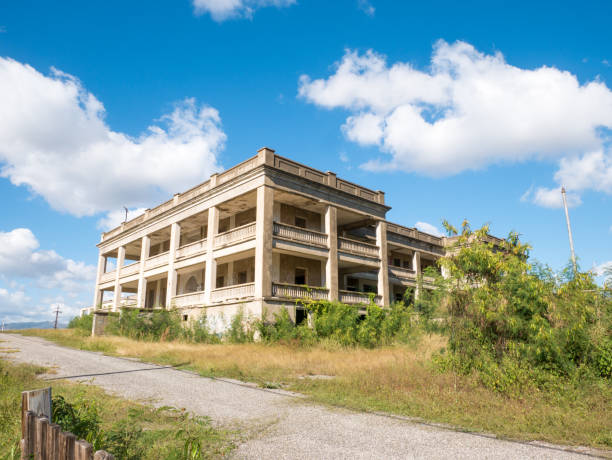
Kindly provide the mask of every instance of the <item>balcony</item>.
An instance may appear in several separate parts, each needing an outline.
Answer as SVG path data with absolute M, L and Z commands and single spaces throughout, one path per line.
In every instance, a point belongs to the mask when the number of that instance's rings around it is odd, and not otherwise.
M 117 271 L 113 270 L 102 274 L 100 278 L 100 283 L 106 283 L 112 281 L 114 281 L 116 276 L 116 272 Z
M 150 257 L 146 260 L 145 265 L 145 269 L 150 269 L 167 264 L 169 260 L 169 253 L 167 250 L 166 252 L 153 256 Z
M 390 274 L 397 278 L 402 279 L 416 280 L 416 273 L 414 270 L 395 266 L 388 266 Z
M 326 234 L 282 223 L 274 222 L 273 227 L 273 234 L 276 236 L 312 245 L 323 247 L 327 247 L 328 241 L 328 237 Z
M 367 293 L 349 291 L 339 290 L 339 302 L 347 304 L 366 305 L 370 305 L 370 295 Z M 382 297 L 376 294 L 373 298 L 375 304 L 382 307 Z
M 363 242 L 351 239 L 339 237 L 338 240 L 338 250 L 350 253 L 369 257 L 378 258 L 379 252 L 378 246 Z
M 278 283 L 272 283 L 272 297 L 295 299 L 307 299 L 320 300 L 328 300 L 329 296 L 329 292 L 328 289 L 321 287 L 313 287 L 301 285 Z
M 254 296 L 254 283 L 247 283 L 243 284 L 237 285 L 214 289 L 211 293 L 211 302 L 221 302 L 249 298 Z
M 135 262 L 128 265 L 122 267 L 120 273 L 122 277 L 127 276 L 129 276 L 135 274 L 139 272 L 140 264 L 139 262 Z
M 185 294 L 177 295 L 172 298 L 172 305 L 177 308 L 184 307 L 199 305 L 205 305 L 205 295 L 204 291 L 199 291 L 197 292 L 189 293 Z
M 184 245 L 177 249 L 176 254 L 177 259 L 190 257 L 206 252 L 207 248 L 207 242 L 206 238 L 201 240 L 197 241 Z
M 215 248 L 234 244 L 238 243 L 242 241 L 250 239 L 255 237 L 256 229 L 256 224 L 257 223 L 254 222 L 235 228 L 223 233 L 221 233 L 215 236 L 214 244 Z

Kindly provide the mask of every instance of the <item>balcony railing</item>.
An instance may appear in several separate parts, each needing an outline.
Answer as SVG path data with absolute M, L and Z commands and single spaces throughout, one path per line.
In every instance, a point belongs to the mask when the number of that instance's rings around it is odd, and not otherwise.
M 216 289 L 211 292 L 211 302 L 219 302 L 231 300 L 235 300 L 247 298 L 254 296 L 254 283 L 247 283 L 245 284 L 235 285 Z
M 328 238 L 326 234 L 278 222 L 274 222 L 273 229 L 274 235 L 281 237 L 303 242 L 308 244 L 326 247 L 327 245 Z
M 198 305 L 205 305 L 205 295 L 204 291 L 199 291 L 197 292 L 189 293 L 177 295 L 172 298 L 172 305 L 175 307 L 182 307 Z
M 215 247 L 223 246 L 232 244 L 255 237 L 256 229 L 256 224 L 257 223 L 254 222 L 235 228 L 223 233 L 216 235 L 214 241 Z
M 274 297 L 295 299 L 303 299 L 307 298 L 315 300 L 328 300 L 329 296 L 329 292 L 328 289 L 321 287 L 314 287 L 299 285 L 279 283 L 272 283 L 272 294 Z
M 405 279 L 412 279 L 412 280 L 416 279 L 416 274 L 414 270 L 395 266 L 389 266 L 389 272 L 394 276 L 398 278 Z
M 117 271 L 113 270 L 102 274 L 100 278 L 100 283 L 105 283 L 114 280 L 116 276 L 116 272 Z
M 349 291 L 339 290 L 339 301 L 346 304 L 370 304 L 370 296 L 366 293 Z M 376 304 L 380 306 L 382 302 L 382 297 L 376 294 L 373 299 Z
M 167 250 L 166 252 L 150 257 L 146 260 L 145 264 L 145 268 L 148 269 L 155 268 L 155 267 L 167 264 L 169 259 L 169 253 Z
M 139 262 L 134 262 L 129 265 L 125 266 L 124 265 L 121 269 L 120 275 L 123 277 L 123 276 L 127 276 L 135 274 L 139 272 L 140 264 Z
M 203 239 L 184 245 L 177 249 L 176 254 L 176 258 L 183 258 L 192 256 L 206 252 L 207 246 L 207 239 Z
M 370 257 L 378 257 L 379 251 L 378 246 L 363 242 L 355 240 L 344 238 L 338 237 L 338 250 L 363 255 Z

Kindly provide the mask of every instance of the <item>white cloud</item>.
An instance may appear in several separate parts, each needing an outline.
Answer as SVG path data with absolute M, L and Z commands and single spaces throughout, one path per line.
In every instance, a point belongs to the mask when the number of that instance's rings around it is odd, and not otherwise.
M 426 222 L 420 222 L 420 221 L 415 224 L 415 228 L 416 228 L 421 231 L 432 235 L 439 236 L 443 236 L 443 233 L 435 226 Z
M 149 206 L 206 179 L 211 173 L 221 170 L 216 159 L 226 140 L 218 112 L 210 107 L 197 105 L 193 99 L 186 99 L 137 138 L 111 130 L 104 121 L 105 108 L 92 94 L 85 90 L 77 79 L 55 69 L 47 77 L 30 66 L 0 57 L 0 176 L 9 178 L 14 185 L 25 185 L 48 201 L 53 208 L 79 216 L 120 209 L 125 205 L 132 208 Z
M 593 272 L 599 277 L 604 275 L 608 273 L 608 272 L 612 274 L 612 260 L 611 260 L 598 265 L 593 268 Z
M 358 5 L 359 9 L 363 11 L 366 14 L 370 16 L 374 16 L 375 12 L 375 9 L 368 0 L 358 0 Z
M 13 321 L 22 319 L 27 311 L 28 304 L 31 299 L 22 291 L 10 291 L 4 288 L 0 288 L 0 316 L 6 321 Z
M 106 231 L 115 228 L 125 221 L 126 219 L 125 209 L 109 211 L 104 217 L 98 220 L 97 225 L 100 230 Z M 128 209 L 127 221 L 142 214 L 145 212 L 146 208 L 139 208 L 135 209 Z
M 251 18 L 255 10 L 264 7 L 286 7 L 295 4 L 297 0 L 193 0 L 194 9 L 196 14 L 202 14 L 209 13 L 214 20 L 220 22 L 231 18 L 244 17 Z
M 440 40 L 434 47 L 430 68 L 424 71 L 402 62 L 388 65 L 385 57 L 370 50 L 363 54 L 348 49 L 332 75 L 325 79 L 312 79 L 305 75 L 300 78 L 299 95 L 311 103 L 327 108 L 345 108 L 349 113 L 343 128 L 347 138 L 361 145 L 378 145 L 388 156 L 370 161 L 362 166 L 371 170 L 399 169 L 431 176 L 451 175 L 467 170 L 476 170 L 494 164 L 533 160 L 556 160 L 561 162 L 555 179 L 574 192 L 590 188 L 612 194 L 612 171 L 610 154 L 604 152 L 605 128 L 612 129 L 612 93 L 603 82 L 597 80 L 581 84 L 574 74 L 551 67 L 524 69 L 508 64 L 500 53 L 489 55 L 480 52 L 466 42 L 447 43 Z M 588 172 L 597 168 L 596 180 L 590 180 Z M 549 202 L 541 191 L 539 195 L 541 202 Z
M 60 289 L 69 295 L 74 295 L 90 288 L 91 282 L 95 276 L 96 267 L 62 257 L 53 250 L 38 250 L 39 242 L 31 231 L 26 228 L 18 228 L 8 232 L 0 232 L 0 275 L 9 279 L 17 277 L 34 279 L 39 287 L 46 289 Z
M 563 204 L 561 191 L 561 187 L 553 188 L 538 187 L 536 188 L 531 187 L 521 196 L 521 201 L 527 202 L 532 202 L 540 206 L 550 208 L 559 208 L 563 207 Z M 566 198 L 568 207 L 574 207 L 579 206 L 582 202 L 581 198 L 576 192 L 566 191 Z

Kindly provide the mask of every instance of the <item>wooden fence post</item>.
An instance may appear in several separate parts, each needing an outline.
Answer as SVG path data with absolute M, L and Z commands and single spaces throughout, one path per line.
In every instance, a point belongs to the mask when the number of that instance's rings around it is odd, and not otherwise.
M 67 432 L 62 432 L 60 435 L 60 453 L 59 460 L 75 460 L 75 448 L 76 436 L 71 433 Z
M 47 455 L 50 460 L 56 460 L 59 455 L 59 435 L 61 431 L 61 427 L 57 424 L 49 423 L 47 430 Z
M 23 415 L 22 422 L 22 447 L 21 460 L 29 460 L 34 454 L 34 450 L 36 435 L 36 425 L 35 427 L 36 416 L 34 412 L 30 411 L 26 411 Z
M 76 444 L 76 457 L 75 455 L 76 460 L 92 460 L 93 448 L 91 444 L 83 440 L 79 440 Z
M 45 417 L 37 417 L 36 420 L 36 439 L 35 454 L 34 456 L 35 460 L 47 460 L 47 456 L 46 443 L 47 433 L 48 419 Z

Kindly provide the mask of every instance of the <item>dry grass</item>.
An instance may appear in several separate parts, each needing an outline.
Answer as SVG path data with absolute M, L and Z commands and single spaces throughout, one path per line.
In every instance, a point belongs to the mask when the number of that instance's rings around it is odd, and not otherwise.
M 74 330 L 29 332 L 74 347 L 101 351 L 120 356 L 134 356 L 146 361 L 187 367 L 207 376 L 228 377 L 251 381 L 267 387 L 283 387 L 310 395 L 315 401 L 363 410 L 372 410 L 417 417 L 430 421 L 447 423 L 469 430 L 487 431 L 511 438 L 529 440 L 535 439 L 558 443 L 586 445 L 607 448 L 612 447 L 612 386 L 608 383 L 586 383 L 578 388 L 572 385 L 547 392 L 534 390 L 517 397 L 509 397 L 484 388 L 473 378 L 438 372 L 429 365 L 431 355 L 446 345 L 446 339 L 438 335 L 424 336 L 416 346 L 396 346 L 374 349 L 344 348 L 324 343 L 315 347 L 303 348 L 283 345 L 248 344 L 236 345 L 230 344 L 212 345 L 139 342 L 121 337 L 84 337 Z M 304 378 L 318 375 L 333 376 L 332 379 Z

